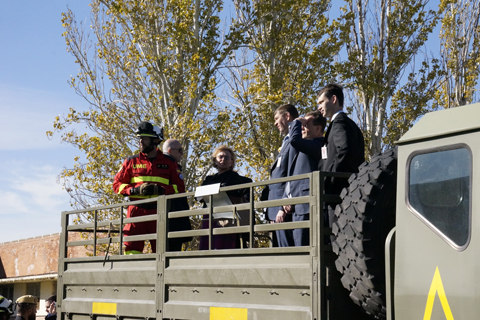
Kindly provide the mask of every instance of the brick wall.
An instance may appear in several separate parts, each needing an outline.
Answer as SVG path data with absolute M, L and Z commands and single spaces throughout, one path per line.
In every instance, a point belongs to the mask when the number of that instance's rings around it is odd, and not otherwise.
M 10 242 L 0 243 L 0 279 L 5 278 L 41 275 L 53 273 L 57 273 L 58 267 L 59 245 L 59 240 L 60 234 L 52 234 L 43 236 Z M 84 247 L 76 247 L 69 250 L 69 257 L 86 255 Z

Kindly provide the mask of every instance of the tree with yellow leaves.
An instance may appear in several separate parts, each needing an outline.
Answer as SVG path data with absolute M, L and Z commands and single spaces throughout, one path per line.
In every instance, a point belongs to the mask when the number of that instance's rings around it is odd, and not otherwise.
M 480 73 L 480 28 L 479 24 L 480 20 L 480 1 L 476 0 L 472 1 L 458 0 L 448 4 L 445 15 L 442 20 L 442 26 L 440 35 L 441 43 L 442 71 L 444 71 L 444 75 L 442 83 L 435 96 L 437 104 L 442 107 L 447 108 L 465 105 L 474 101 L 475 91 Z
M 146 120 L 164 127 L 166 136 L 180 140 L 188 156 L 182 162 L 187 189 L 197 185 L 206 174 L 210 166 L 209 157 L 214 146 L 225 140 L 219 133 L 228 127 L 229 116 L 227 110 L 216 105 L 217 70 L 232 51 L 236 50 L 243 41 L 243 30 L 249 27 L 248 21 L 233 20 L 226 32 L 221 31 L 219 14 L 223 8 L 223 1 L 211 0 L 199 1 L 92 0 L 91 26 L 78 23 L 72 10 L 64 13 L 62 20 L 67 49 L 74 56 L 79 67 L 79 73 L 70 79 L 71 86 L 88 102 L 89 108 L 83 111 L 71 109 L 68 114 L 54 121 L 54 130 L 62 133 L 62 140 L 75 146 L 85 154 L 85 158 L 76 157 L 74 168 L 64 169 L 60 176 L 76 207 L 87 207 L 93 205 L 104 205 L 120 201 L 120 197 L 114 194 L 111 185 L 123 159 L 137 152 L 138 148 L 134 132 L 139 123 Z M 71 127 L 82 123 L 90 130 L 80 135 Z
M 379 0 L 371 2 L 364 0 L 347 0 L 348 10 L 352 14 L 347 16 L 347 23 L 350 27 L 350 42 L 346 43 L 347 57 L 339 66 L 339 74 L 353 94 L 348 98 L 351 103 L 349 110 L 355 114 L 366 139 L 366 155 L 372 155 L 382 151 L 383 142 L 389 145 L 403 134 L 419 116 L 431 110 L 431 98 L 439 82 L 441 76 L 439 61 L 420 54 L 423 47 L 439 21 L 448 1 L 441 1 L 439 6 L 433 5 L 429 8 L 430 0 Z
M 334 59 L 342 45 L 342 25 L 335 20 L 329 20 L 328 14 L 330 2 L 325 0 L 269 1 L 261 0 L 257 1 L 239 0 L 236 4 L 236 12 L 241 22 L 254 21 L 254 25 L 245 32 L 246 46 L 243 51 L 238 51 L 236 56 L 231 58 L 227 73 L 224 73 L 228 95 L 226 99 L 237 112 L 233 118 L 232 125 L 241 135 L 237 135 L 236 148 L 245 158 L 249 165 L 254 168 L 262 180 L 269 176 L 269 169 L 275 158 L 282 139 L 273 124 L 273 113 L 279 106 L 289 103 L 295 105 L 301 114 L 316 109 L 315 93 L 330 80 L 334 79 Z

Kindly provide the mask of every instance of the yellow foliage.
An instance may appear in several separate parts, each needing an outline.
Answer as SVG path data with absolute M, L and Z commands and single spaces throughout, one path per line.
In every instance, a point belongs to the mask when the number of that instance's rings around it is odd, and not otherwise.
M 226 138 L 219 133 L 228 128 L 230 114 L 217 106 L 216 85 L 216 74 L 224 59 L 243 42 L 242 29 L 249 27 L 235 22 L 223 38 L 220 33 L 220 21 L 218 14 L 223 7 L 223 1 L 202 1 L 198 8 L 192 1 L 173 0 L 156 2 L 119 0 L 93 0 L 91 4 L 92 12 L 91 23 L 87 25 L 93 37 L 89 39 L 82 23 L 76 23 L 74 12 L 68 11 L 61 16 L 67 50 L 73 54 L 80 69 L 78 75 L 70 78 L 70 84 L 88 103 L 88 110 L 71 110 L 61 118 L 57 117 L 54 122 L 54 132 L 60 132 L 62 140 L 77 147 L 84 156 L 75 158 L 74 167 L 63 171 L 60 175 L 66 189 L 72 197 L 72 204 L 81 207 L 118 202 L 120 197 L 114 194 L 112 188 L 113 178 L 123 160 L 138 151 L 134 134 L 136 126 L 142 121 L 147 120 L 165 127 L 165 137 L 180 140 L 188 156 L 183 162 L 185 182 L 189 190 L 200 184 L 210 167 L 209 156 L 216 146 L 226 142 Z M 79 123 L 89 128 L 86 134 L 77 133 Z M 94 43 L 93 50 L 89 50 L 90 40 Z

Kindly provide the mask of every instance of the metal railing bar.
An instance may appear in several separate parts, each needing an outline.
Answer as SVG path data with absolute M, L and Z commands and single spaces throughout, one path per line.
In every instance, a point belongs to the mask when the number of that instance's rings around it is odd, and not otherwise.
M 214 235 L 233 234 L 242 233 L 246 233 L 250 230 L 249 226 L 237 226 L 239 227 L 235 227 L 217 228 L 213 229 L 213 233 Z
M 93 245 L 94 243 L 93 239 L 89 240 L 75 241 L 70 241 L 65 245 L 68 247 L 80 246 Z
M 124 236 L 123 239 L 126 243 L 127 241 L 129 242 L 147 240 L 156 240 L 157 238 L 157 234 L 153 233 L 154 234 L 137 235 L 133 236 Z
M 125 207 L 122 206 L 120 212 L 120 228 L 119 239 L 120 237 L 119 243 L 120 241 L 119 250 L 119 255 L 122 255 L 123 253 L 123 226 L 122 228 L 124 221 L 124 213 Z
M 195 216 L 200 215 L 209 214 L 210 211 L 209 208 L 199 208 L 201 209 L 196 209 L 180 211 L 169 212 L 168 214 L 168 218 L 178 218 L 182 217 Z
M 96 209 L 94 212 L 94 224 L 93 241 L 93 256 L 96 256 L 97 234 L 97 230 L 98 216 L 98 212 Z

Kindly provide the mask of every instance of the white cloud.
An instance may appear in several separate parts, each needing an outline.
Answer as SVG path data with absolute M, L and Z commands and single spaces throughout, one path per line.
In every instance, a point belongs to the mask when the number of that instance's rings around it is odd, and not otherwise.
M 12 185 L 13 190 L 18 190 L 22 194 L 28 195 L 28 201 L 32 206 L 41 208 L 48 211 L 54 210 L 64 203 L 64 199 L 67 194 L 62 188 L 62 186 L 55 181 L 59 172 L 56 171 L 60 168 L 56 168 L 49 166 L 44 166 L 39 168 L 35 166 L 35 171 L 31 171 L 33 174 L 26 176 L 20 176 L 18 171 L 14 174 L 18 176 L 17 177 Z
M 0 178 L 0 191 L 2 203 L 0 207 L 0 218 L 7 227 L 2 229 L 0 236 L 0 243 L 3 242 L 27 238 L 47 234 L 60 232 L 61 212 L 70 209 L 68 194 L 63 190 L 61 185 L 56 182 L 57 176 L 61 168 L 49 164 L 39 165 L 38 162 L 24 159 L 18 161 L 6 160 L 1 160 L 0 165 L 3 168 L 8 168 L 8 170 L 4 170 Z
M 61 95 L 55 93 L 39 90 L 8 86 L 0 84 L 0 110 L 1 114 L 0 121 L 0 150 L 20 150 L 24 149 L 28 146 L 29 149 L 50 149 L 62 147 L 60 143 L 60 135 L 57 133 L 52 140 L 47 139 L 46 131 L 53 131 L 53 123 L 56 116 L 67 114 L 69 107 L 75 106 L 69 101 L 63 99 Z M 76 106 L 77 111 L 80 108 Z
M 28 211 L 28 206 L 27 206 L 23 203 L 25 200 L 24 198 L 22 199 L 21 195 L 15 192 L 11 192 L 7 191 L 2 194 L 2 204 L 0 207 L 0 216 L 3 214 L 7 214 L 16 213 L 16 214 L 23 213 L 27 213 Z

